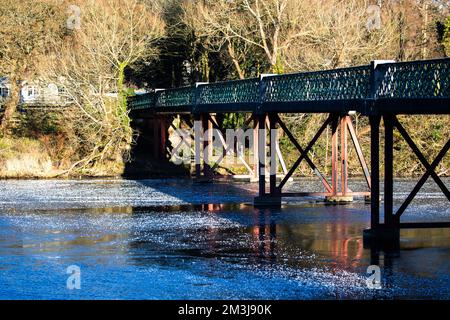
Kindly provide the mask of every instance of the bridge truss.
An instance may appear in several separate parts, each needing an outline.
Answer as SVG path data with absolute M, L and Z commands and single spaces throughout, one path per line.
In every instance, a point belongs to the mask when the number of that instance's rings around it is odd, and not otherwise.
M 264 75 L 259 78 L 215 83 L 200 83 L 190 87 L 162 90 L 128 98 L 133 119 L 179 114 L 191 115 L 202 123 L 202 129 L 214 127 L 220 129 L 211 116 L 218 113 L 252 113 L 253 128 L 259 132 L 254 136 L 256 148 L 261 150 L 278 142 L 267 139 L 266 122 L 270 129 L 282 129 L 301 155 L 277 185 L 277 170 L 270 170 L 267 189 L 266 175 L 267 171 L 265 155 L 257 160 L 258 168 L 249 169 L 259 180 L 259 195 L 255 200 L 256 205 L 281 205 L 281 197 L 296 197 L 306 195 L 324 195 L 332 198 L 343 199 L 347 196 L 371 194 L 371 229 L 367 231 L 367 236 L 398 237 L 400 228 L 450 227 L 450 222 L 432 223 L 401 223 L 401 216 L 429 177 L 435 181 L 450 202 L 449 190 L 435 171 L 450 147 L 450 139 L 432 162 L 426 159 L 397 118 L 398 115 L 450 115 L 450 58 L 397 63 L 392 61 L 374 61 L 369 65 L 314 72 L 306 72 L 282 75 Z M 425 173 L 400 207 L 394 212 L 393 194 L 394 128 L 398 131 L 425 168 Z M 279 113 L 325 113 L 329 115 L 317 133 L 306 147 L 302 147 L 279 117 Z M 284 193 L 282 189 L 302 161 L 306 161 L 322 182 L 325 193 Z M 309 158 L 308 153 L 328 125 L 332 130 L 332 175 L 330 184 Z M 349 133 L 366 179 L 369 192 L 352 192 L 348 187 L 347 137 Z M 369 119 L 371 129 L 370 172 L 365 160 L 349 115 L 355 111 Z M 384 219 L 381 223 L 380 214 L 380 149 L 380 133 L 381 119 L 384 127 Z M 197 162 L 197 177 L 210 174 L 207 162 L 202 170 Z M 276 158 L 276 148 L 270 148 L 272 160 Z M 205 140 L 205 147 L 212 141 Z M 341 159 L 338 154 L 340 141 Z M 342 134 L 339 140 L 338 130 Z M 340 176 L 338 169 L 340 162 Z

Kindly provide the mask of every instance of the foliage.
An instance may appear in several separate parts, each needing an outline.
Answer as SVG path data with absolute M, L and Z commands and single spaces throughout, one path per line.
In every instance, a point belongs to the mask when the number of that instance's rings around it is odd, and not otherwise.
M 448 16 L 446 20 L 445 25 L 443 41 L 444 46 L 446 53 L 446 55 L 450 57 L 450 16 Z

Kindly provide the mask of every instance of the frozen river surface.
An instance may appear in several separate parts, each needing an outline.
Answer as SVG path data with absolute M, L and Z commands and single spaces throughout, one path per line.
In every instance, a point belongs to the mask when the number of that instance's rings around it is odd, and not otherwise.
M 369 206 L 358 200 L 346 206 L 329 206 L 311 199 L 304 199 L 276 210 L 256 210 L 250 204 L 257 191 L 257 186 L 252 184 L 195 184 L 188 180 L 143 180 L 13 181 L 0 181 L 0 299 L 363 299 L 384 298 L 450 299 L 450 229 L 402 231 L 400 250 L 377 251 L 363 246 L 362 231 L 370 225 Z M 402 217 L 403 221 L 450 221 L 450 205 L 437 187 L 427 184 Z M 367 267 L 372 264 L 380 265 L 382 289 L 376 290 L 367 288 Z M 395 203 L 399 205 L 415 184 L 410 181 L 399 181 L 396 185 Z M 289 185 L 292 190 L 318 187 L 307 180 Z M 69 266 L 80 271 L 79 277 L 67 273 Z M 70 289 L 79 279 L 80 289 Z

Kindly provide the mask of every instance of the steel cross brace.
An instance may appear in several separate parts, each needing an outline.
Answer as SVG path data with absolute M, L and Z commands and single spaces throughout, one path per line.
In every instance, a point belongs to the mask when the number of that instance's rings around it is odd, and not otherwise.
M 395 215 L 395 222 L 398 223 L 401 216 L 415 197 L 422 187 L 428 178 L 431 176 L 440 188 L 450 202 L 450 193 L 447 187 L 436 173 L 435 170 L 444 157 L 447 152 L 450 148 L 450 138 L 447 142 L 431 164 L 427 160 L 404 128 L 398 120 L 396 116 L 392 116 L 393 126 L 397 128 L 400 133 L 422 164 L 425 167 L 426 171 L 398 210 Z
M 330 193 L 332 192 L 332 188 L 326 179 L 321 173 L 309 157 L 308 153 L 316 143 L 318 139 L 326 128 L 337 116 L 330 114 L 330 115 L 323 124 L 305 149 L 302 148 L 290 131 L 283 122 L 277 114 L 275 117 L 277 123 L 278 123 L 290 140 L 301 154 L 297 161 L 293 165 L 279 185 L 277 186 L 276 191 L 277 193 L 281 193 L 281 191 L 284 186 L 293 174 L 303 160 L 306 160 L 309 165 L 317 175 L 328 192 Z
M 300 156 L 294 164 L 276 189 L 276 194 L 282 194 L 282 189 L 303 160 L 307 161 L 308 164 L 321 181 L 327 192 L 297 193 L 297 195 L 331 195 L 335 196 L 338 195 L 338 152 L 338 139 L 337 130 L 339 126 L 339 119 L 340 117 L 341 143 L 341 187 L 343 196 L 362 195 L 368 195 L 371 187 L 371 182 L 370 173 L 350 117 L 347 115 L 343 116 L 336 114 L 330 114 L 326 120 L 311 141 L 307 147 L 303 149 L 290 131 L 280 118 L 277 113 L 273 119 L 278 123 L 290 140 L 300 153 Z M 308 155 L 308 153 L 312 148 L 328 125 L 331 125 L 333 129 L 333 147 L 332 158 L 333 164 L 332 181 L 331 185 L 318 169 Z M 347 141 L 347 132 L 349 132 L 365 177 L 369 192 L 354 192 L 348 188 L 348 164 Z M 296 194 L 283 193 L 284 196 L 295 196 Z
M 230 152 L 234 145 L 234 144 L 227 144 L 223 136 L 222 130 L 221 129 L 216 120 L 210 114 L 209 116 L 209 121 L 211 121 L 213 128 L 217 130 L 219 140 L 224 148 L 224 152 L 222 154 L 215 163 L 211 169 L 214 172 L 220 164 L 224 159 L 226 155 Z M 252 169 L 242 156 L 239 153 L 239 160 L 243 163 L 250 175 L 254 176 L 254 172 Z M 250 118 L 245 121 L 244 125 L 247 126 L 254 119 L 252 115 Z

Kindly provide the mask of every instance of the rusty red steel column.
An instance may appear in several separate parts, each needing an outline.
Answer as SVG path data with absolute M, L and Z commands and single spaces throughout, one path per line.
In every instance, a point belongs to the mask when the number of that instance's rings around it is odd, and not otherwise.
M 332 184 L 331 182 L 332 190 L 332 196 L 337 196 L 338 186 L 338 119 L 336 116 L 332 121 L 332 158 L 332 169 L 331 176 Z
M 347 129 L 349 130 L 350 136 L 353 142 L 354 147 L 364 174 L 368 188 L 371 189 L 371 177 L 369 169 L 365 159 L 364 156 L 361 146 L 359 142 L 350 116 L 348 116 L 347 119 Z M 370 119 L 372 119 L 371 122 L 373 117 L 371 115 Z
M 348 145 L 347 126 L 347 122 L 349 117 L 350 116 L 346 115 L 342 117 L 341 118 L 341 127 L 340 131 L 341 137 L 341 188 L 342 196 L 346 196 L 348 191 Z

